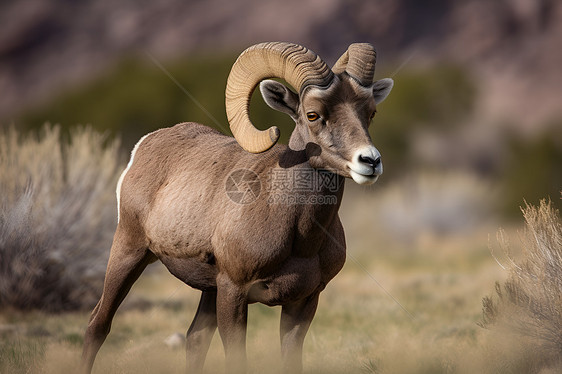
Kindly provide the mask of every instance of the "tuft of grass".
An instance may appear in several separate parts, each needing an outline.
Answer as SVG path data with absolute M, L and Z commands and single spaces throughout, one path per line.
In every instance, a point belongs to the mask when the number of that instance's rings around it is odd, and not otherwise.
M 87 127 L 81 127 L 70 131 L 66 141 L 61 141 L 61 127 L 45 125 L 40 136 L 21 137 L 16 129 L 12 128 L 0 133 L 0 250 L 0 308 L 9 307 L 22 310 L 37 309 L 53 312 L 93 307 L 99 296 L 116 221 L 115 195 L 114 190 L 122 163 L 118 141 L 109 141 L 105 135 L 98 133 Z
M 381 372 L 379 368 L 380 367 L 380 363 L 376 360 L 372 359 L 368 359 L 363 362 L 362 369 L 362 371 L 366 373 L 379 373 Z
M 0 372 L 19 373 L 23 373 L 36 372 L 40 366 L 45 354 L 45 343 L 38 341 L 17 341 L 6 341 L 0 342 Z
M 509 261 L 509 276 L 503 285 L 496 283 L 496 295 L 483 298 L 483 317 L 482 326 L 506 334 L 518 336 L 521 343 L 527 345 L 530 353 L 529 364 L 535 370 L 553 365 L 560 365 L 562 358 L 562 225 L 559 211 L 553 208 L 550 201 L 542 200 L 538 207 L 527 204 L 522 210 L 525 220 L 526 228 L 523 238 L 522 258 L 517 262 L 512 256 L 508 240 L 502 230 L 498 234 L 498 240 Z
M 71 345 L 75 346 L 82 347 L 84 341 L 83 336 L 83 334 L 73 332 L 75 333 L 70 333 L 66 334 L 63 338 L 63 340 Z

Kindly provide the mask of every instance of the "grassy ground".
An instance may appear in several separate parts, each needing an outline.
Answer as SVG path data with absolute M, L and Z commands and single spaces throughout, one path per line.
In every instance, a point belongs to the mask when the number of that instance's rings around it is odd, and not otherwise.
M 506 275 L 490 254 L 488 247 L 489 236 L 494 237 L 498 224 L 489 224 L 463 232 L 440 234 L 422 231 L 406 239 L 386 234 L 384 228 L 369 220 L 369 213 L 376 201 L 349 198 L 350 202 L 342 212 L 342 220 L 346 229 L 349 255 L 345 267 L 322 294 L 318 311 L 305 342 L 305 371 L 309 373 L 512 373 L 525 372 L 525 352 L 490 331 L 477 326 L 482 317 L 482 297 L 494 293 L 494 281 L 503 281 Z M 94 373 L 183 373 L 185 360 L 183 348 L 169 348 L 163 341 L 175 332 L 185 332 L 196 309 L 199 293 L 180 283 L 161 266 L 154 266 L 152 270 L 142 275 L 115 318 L 111 334 L 98 355 Z M 55 315 L 36 312 L 25 314 L 15 311 L 0 312 L 0 373 L 75 373 L 81 351 L 82 337 L 89 312 Z M 253 304 L 250 308 L 248 339 L 249 371 L 253 373 L 276 372 L 279 365 L 279 349 L 278 326 L 280 309 Z M 224 360 L 221 342 L 216 333 L 204 369 L 209 373 L 222 372 Z M 516 237 L 515 230 L 508 231 Z

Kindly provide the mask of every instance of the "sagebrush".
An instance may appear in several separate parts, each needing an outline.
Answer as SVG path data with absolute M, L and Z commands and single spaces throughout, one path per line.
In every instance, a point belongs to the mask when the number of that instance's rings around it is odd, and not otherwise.
M 508 241 L 503 231 L 498 232 L 498 240 L 509 261 L 509 277 L 503 285 L 496 283 L 496 296 L 483 298 L 483 326 L 519 336 L 524 344 L 529 344 L 534 360 L 534 367 L 538 368 L 555 364 L 559 365 L 562 360 L 562 225 L 559 211 L 553 208 L 551 201 L 541 200 L 539 208 L 528 204 L 523 210 L 526 226 L 523 236 L 523 252 L 520 261 L 513 260 Z
M 115 186 L 123 161 L 119 151 L 119 140 L 112 140 L 88 127 L 81 127 L 70 131 L 63 142 L 60 127 L 46 125 L 39 136 L 30 135 L 23 137 L 13 128 L 0 132 L 0 308 L 37 309 L 56 311 L 89 308 L 96 302 L 101 291 L 105 269 L 116 221 Z

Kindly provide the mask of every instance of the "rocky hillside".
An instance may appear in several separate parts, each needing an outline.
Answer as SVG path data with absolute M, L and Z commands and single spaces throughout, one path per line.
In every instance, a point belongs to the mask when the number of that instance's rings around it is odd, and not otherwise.
M 287 40 L 303 43 L 319 53 L 331 64 L 351 41 L 369 41 L 376 45 L 386 70 L 391 71 L 403 65 L 410 68 L 443 60 L 452 60 L 470 68 L 479 88 L 480 96 L 479 114 L 484 122 L 513 122 L 524 128 L 534 128 L 549 120 L 562 117 L 560 102 L 562 98 L 562 48 L 562 3 L 555 0 L 472 0 L 453 2 L 445 0 L 434 0 L 424 3 L 411 0 L 381 0 L 368 2 L 359 0 L 280 0 L 270 1 L 244 0 L 161 0 L 157 2 L 132 0 L 86 0 L 78 2 L 63 0 L 24 0 L 0 3 L 0 91 L 0 120 L 3 124 L 24 107 L 38 103 L 52 96 L 54 92 L 92 78 L 125 56 L 136 55 L 146 58 L 147 52 L 161 60 L 196 51 L 228 50 L 238 52 L 253 42 L 269 40 Z

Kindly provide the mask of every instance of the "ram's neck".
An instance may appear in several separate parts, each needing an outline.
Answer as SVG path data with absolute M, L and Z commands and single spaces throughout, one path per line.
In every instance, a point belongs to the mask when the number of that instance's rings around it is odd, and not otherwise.
M 306 148 L 308 141 L 307 127 L 304 129 L 305 133 L 303 133 L 303 128 L 297 124 L 289 140 L 288 146 L 280 156 L 279 165 L 283 168 L 289 168 L 309 162 Z M 342 197 L 345 178 L 332 172 L 324 170 L 314 169 L 313 177 L 315 186 L 324 186 L 317 192 L 321 195 L 329 195 L 338 200 L 334 210 L 337 211 Z M 307 166 L 312 169 L 310 165 Z
M 270 192 L 270 200 L 279 204 L 300 205 L 304 207 L 303 214 L 311 220 L 315 221 L 328 226 L 339 210 L 344 189 L 345 178 L 330 171 L 314 168 L 309 164 L 305 149 L 295 150 L 290 145 L 277 148 L 282 151 L 278 156 L 278 165 L 269 171 L 268 187 Z

